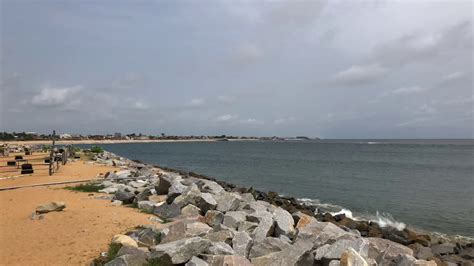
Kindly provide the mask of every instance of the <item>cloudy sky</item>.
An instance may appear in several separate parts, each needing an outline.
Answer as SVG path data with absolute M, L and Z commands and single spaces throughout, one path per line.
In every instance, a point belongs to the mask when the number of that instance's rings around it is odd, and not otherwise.
M 83 1 L 0 0 L 1 12 L 0 58 L 1 74 L 0 131 L 21 131 L 87 133 L 140 132 L 148 134 L 216 134 L 288 136 L 301 135 L 328 138 L 458 138 L 473 137 L 473 5 L 471 1 L 298 1 Z

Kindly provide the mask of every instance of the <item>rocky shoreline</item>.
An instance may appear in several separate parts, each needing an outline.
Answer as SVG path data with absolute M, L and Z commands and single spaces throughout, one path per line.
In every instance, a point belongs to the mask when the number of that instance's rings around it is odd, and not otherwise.
M 306 205 L 291 197 L 283 197 L 274 192 L 264 192 L 249 188 L 240 187 L 209 177 L 158 166 L 153 166 L 123 158 L 108 152 L 95 156 L 96 163 L 119 166 L 124 170 L 107 174 L 104 180 L 96 184 L 101 188 L 100 192 L 111 194 L 113 204 L 130 204 L 144 212 L 151 213 L 164 223 L 169 222 L 169 226 L 164 229 L 141 227 L 124 235 L 118 235 L 112 240 L 109 252 L 95 261 L 95 265 L 171 265 L 175 264 L 198 265 L 399 265 L 474 265 L 474 243 L 454 243 L 426 234 L 421 234 L 408 229 L 400 230 L 390 227 L 382 227 L 375 222 L 354 220 L 342 214 L 336 215 L 319 211 L 313 206 Z

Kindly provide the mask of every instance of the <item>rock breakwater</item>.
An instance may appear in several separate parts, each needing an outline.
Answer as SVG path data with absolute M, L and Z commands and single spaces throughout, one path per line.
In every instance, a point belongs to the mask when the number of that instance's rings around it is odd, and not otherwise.
M 240 187 L 210 177 L 142 163 L 125 159 L 108 152 L 104 152 L 96 157 L 96 163 L 121 166 L 122 170 L 105 175 L 105 179 L 96 185 L 103 187 L 100 192 L 113 194 L 113 201 L 125 204 L 131 204 L 145 212 L 154 214 L 164 222 L 169 222 L 169 226 L 163 229 L 147 226 L 129 232 L 124 236 L 117 236 L 112 243 L 116 252 L 106 258 L 110 261 L 99 260 L 95 263 L 109 265 L 172 265 L 176 264 L 197 265 L 472 265 L 474 249 L 473 244 L 449 243 L 426 234 L 420 234 L 406 228 L 402 230 L 391 227 L 383 227 L 375 222 L 354 220 L 342 214 L 333 215 L 328 212 L 318 212 L 315 207 L 306 205 L 291 197 L 283 197 L 274 192 L 264 192 L 249 188 Z M 127 239 L 119 242 L 115 239 Z

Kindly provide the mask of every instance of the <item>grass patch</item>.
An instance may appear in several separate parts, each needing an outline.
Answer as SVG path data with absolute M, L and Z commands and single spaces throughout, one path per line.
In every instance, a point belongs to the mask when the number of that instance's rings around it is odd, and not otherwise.
M 69 186 L 65 187 L 65 189 L 73 191 L 86 192 L 97 192 L 100 190 L 106 188 L 102 185 L 100 185 L 92 183 L 89 183 L 85 184 L 81 184 L 74 186 Z
M 116 258 L 119 251 L 122 246 L 121 244 L 114 243 L 110 243 L 109 246 L 107 253 L 107 256 L 94 259 L 92 263 L 90 264 L 93 266 L 102 266 Z

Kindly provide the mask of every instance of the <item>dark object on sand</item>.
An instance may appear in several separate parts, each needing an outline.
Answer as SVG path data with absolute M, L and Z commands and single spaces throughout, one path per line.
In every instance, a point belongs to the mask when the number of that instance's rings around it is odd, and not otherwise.
M 32 164 L 30 164 L 26 163 L 28 164 L 23 164 L 21 167 L 21 174 L 32 174 L 34 172 L 33 169 Z
M 49 159 L 51 158 L 47 157 L 44 159 L 44 162 L 45 164 L 49 164 L 51 160 Z
M 16 157 L 15 155 L 15 160 L 23 160 L 23 156 L 17 155 Z
M 16 161 L 7 161 L 7 166 L 16 166 Z

